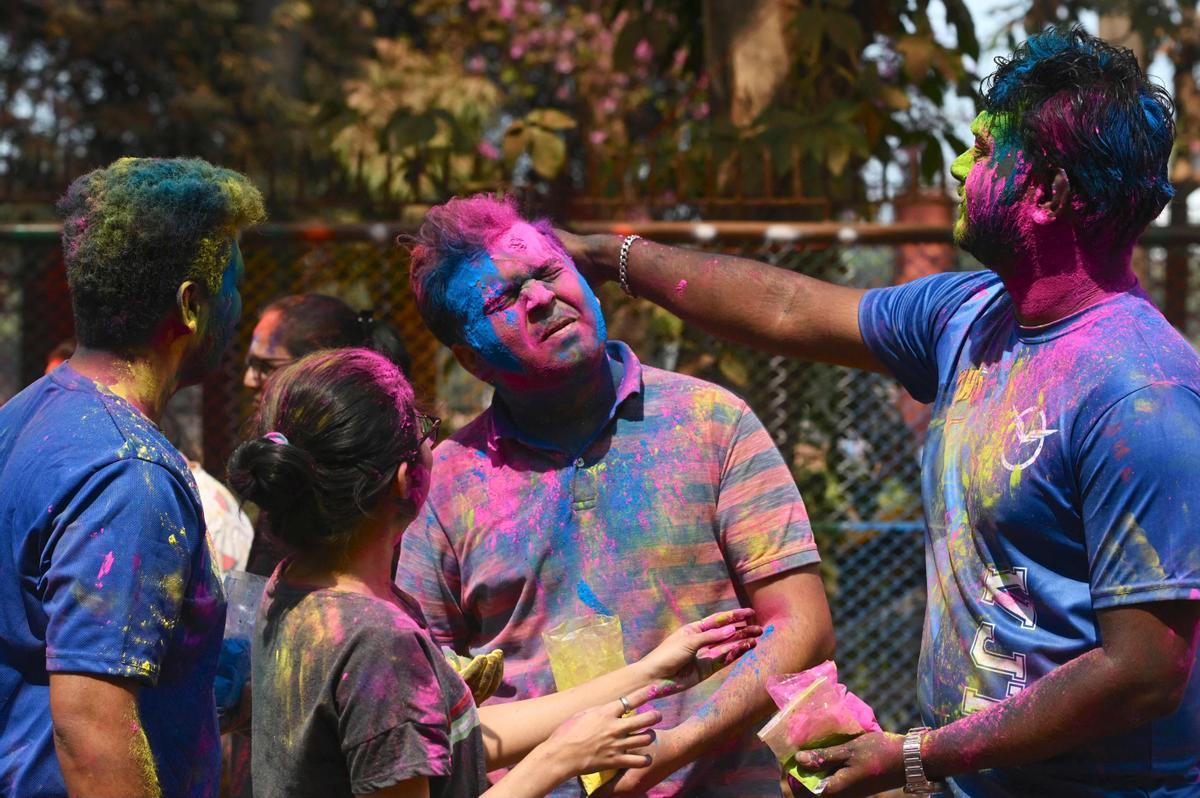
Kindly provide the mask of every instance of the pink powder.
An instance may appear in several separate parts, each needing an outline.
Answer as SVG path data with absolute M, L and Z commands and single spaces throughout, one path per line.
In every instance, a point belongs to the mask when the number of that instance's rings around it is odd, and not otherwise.
M 105 556 L 96 578 L 96 586 L 99 588 L 104 586 L 101 581 L 106 574 L 109 573 L 114 563 L 115 559 L 113 551 L 109 551 Z
M 686 289 L 688 284 L 686 279 L 681 279 L 675 287 L 675 293 L 681 296 Z

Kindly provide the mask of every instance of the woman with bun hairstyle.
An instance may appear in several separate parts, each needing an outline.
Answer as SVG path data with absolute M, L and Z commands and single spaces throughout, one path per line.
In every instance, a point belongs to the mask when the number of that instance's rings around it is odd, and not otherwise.
M 398 331 L 386 321 L 375 318 L 373 310 L 356 311 L 340 298 L 316 293 L 285 295 L 264 307 L 253 330 L 242 384 L 254 393 L 256 404 L 261 401 L 268 379 L 277 370 L 314 351 L 347 347 L 361 347 L 375 351 L 392 361 L 407 375 L 411 366 L 410 356 Z M 246 568 L 251 573 L 268 576 L 284 555 L 284 549 L 272 534 L 269 516 L 263 513 L 257 520 Z
M 422 505 L 430 483 L 431 445 L 439 422 L 416 411 L 412 389 L 398 367 L 388 359 L 365 349 L 316 352 L 282 369 L 268 384 L 255 424 L 255 436 L 238 447 L 230 461 L 229 480 L 236 493 L 270 512 L 274 530 L 295 553 L 281 562 L 268 582 L 253 638 L 253 784 L 257 798 L 280 796 L 542 796 L 580 772 L 647 766 L 651 758 L 636 751 L 652 742 L 659 712 L 627 713 L 647 700 L 696 683 L 699 662 L 728 662 L 753 647 L 760 628 L 752 624 L 752 610 L 727 611 L 680 628 L 642 660 L 579 687 L 536 699 L 477 708 L 468 689 L 429 637 L 416 604 L 393 586 L 393 558 L 399 539 Z M 488 770 L 513 768 L 491 787 Z

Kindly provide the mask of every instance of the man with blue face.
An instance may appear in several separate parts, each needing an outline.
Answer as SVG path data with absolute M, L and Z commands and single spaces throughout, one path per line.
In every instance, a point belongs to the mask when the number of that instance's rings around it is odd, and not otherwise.
M 243 175 L 194 159 L 123 159 L 75 180 L 61 202 L 64 256 L 79 346 L 68 360 L 0 407 L 0 574 L 0 714 L 0 794 L 7 796 L 215 796 L 219 793 L 220 749 L 213 681 L 224 627 L 225 601 L 206 535 L 200 500 L 186 461 L 156 427 L 163 409 L 175 390 L 198 381 L 218 363 L 240 314 L 244 265 L 238 242 L 241 229 L 264 218 L 261 195 Z
M 751 605 L 765 629 L 756 651 L 691 690 L 655 702 L 665 719 L 648 767 L 622 775 L 617 791 L 696 796 L 779 796 L 779 771 L 772 754 L 753 735 L 754 726 L 774 708 L 764 686 L 770 674 L 798 671 L 826 659 L 832 651 L 831 623 L 817 568 L 818 556 L 803 503 L 786 466 L 760 422 L 742 401 L 718 386 L 645 366 L 624 343 L 608 340 L 599 302 L 546 224 L 522 220 L 511 202 L 473 196 L 431 209 L 412 247 L 412 282 L 420 310 L 431 328 L 470 372 L 496 389 L 491 407 L 436 449 L 431 491 L 423 513 L 403 537 L 396 582 L 419 601 L 436 640 L 467 656 L 503 649 L 506 677 L 493 702 L 535 697 L 556 689 L 541 636 L 561 622 L 599 615 L 619 616 L 628 659 L 640 658 L 673 629 L 713 611 Z M 570 783 L 555 794 L 578 794 L 580 787 Z
M 600 279 L 613 277 L 701 327 L 778 353 L 891 373 L 934 411 L 922 452 L 928 603 L 919 674 L 919 700 L 925 724 L 904 735 L 877 733 L 800 759 L 835 769 L 824 795 L 861 796 L 900 786 L 913 793 L 930 792 L 929 778 L 947 778 L 953 794 L 979 797 L 1072 796 L 1159 798 L 1200 795 L 1200 676 L 1195 671 L 1200 625 L 1200 548 L 1196 544 L 1195 502 L 1200 490 L 1200 357 L 1148 300 L 1131 268 L 1133 244 L 1174 193 L 1166 174 L 1173 136 L 1170 97 L 1148 81 L 1131 53 L 1076 30 L 1049 30 L 1025 43 L 989 80 L 983 111 L 972 125 L 975 145 L 953 162 L 962 202 L 954 239 L 988 267 L 984 271 L 938 275 L 890 288 L 862 292 L 746 261 L 635 242 L 620 272 L 620 237 L 563 238 L 580 265 Z

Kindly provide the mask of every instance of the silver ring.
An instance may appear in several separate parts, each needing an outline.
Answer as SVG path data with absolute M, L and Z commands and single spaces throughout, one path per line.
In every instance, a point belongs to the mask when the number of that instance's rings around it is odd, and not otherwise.
M 625 714 L 632 712 L 632 708 L 629 702 L 625 696 L 621 696 L 619 699 Z

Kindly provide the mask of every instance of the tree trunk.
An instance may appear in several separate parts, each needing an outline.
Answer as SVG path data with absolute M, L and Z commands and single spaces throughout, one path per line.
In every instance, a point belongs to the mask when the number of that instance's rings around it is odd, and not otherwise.
M 798 0 L 745 0 L 736 4 L 724 0 L 705 0 L 703 8 L 707 67 L 712 84 L 717 114 L 739 126 L 749 125 L 771 102 L 790 72 L 790 32 L 799 4 Z

